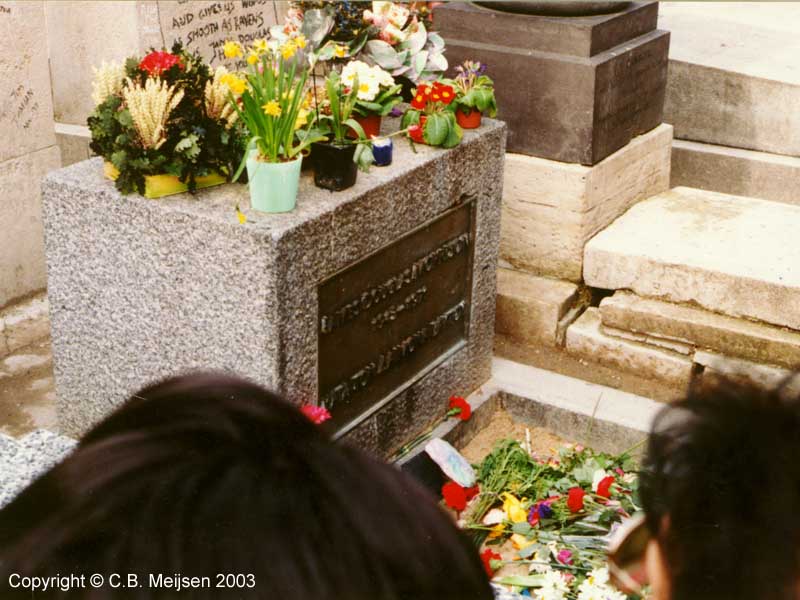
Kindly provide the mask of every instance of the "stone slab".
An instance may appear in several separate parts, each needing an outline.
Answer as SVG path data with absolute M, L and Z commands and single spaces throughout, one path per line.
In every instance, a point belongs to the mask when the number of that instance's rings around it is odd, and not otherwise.
M 12 1 L 3 3 L 0 9 L 0 49 L 3 57 L 0 61 L 0 128 L 4 135 L 0 136 L 0 163 L 54 145 L 53 110 L 47 45 L 42 38 L 45 27 L 45 3 L 40 1 L 26 2 Z M 5 223 L 0 220 L 0 231 Z M 2 305 L 2 293 L 0 293 L 0 305 Z
M 652 378 L 674 386 L 685 386 L 690 382 L 692 375 L 692 359 L 677 353 L 637 342 L 607 335 L 601 329 L 600 315 L 597 308 L 588 308 L 583 315 L 568 328 L 566 338 L 566 351 L 590 363 L 598 363 L 642 376 Z
M 558 334 L 561 320 L 580 299 L 579 288 L 575 283 L 534 276 L 526 273 L 500 268 L 498 274 L 496 324 L 495 329 L 497 333 L 505 334 L 523 343 L 530 344 L 535 343 L 553 346 L 558 345 Z
M 683 186 L 763 199 L 790 204 L 800 205 L 800 158 L 770 153 L 676 139 L 673 140 L 671 186 Z
M 582 278 L 583 248 L 588 240 L 638 201 L 668 189 L 669 182 L 672 127 L 663 124 L 653 130 L 635 138 L 624 147 L 592 167 L 559 162 L 516 154 L 508 154 L 506 158 L 501 249 L 501 257 L 516 269 L 577 282 Z
M 658 298 L 666 301 L 692 303 L 713 311 L 800 330 L 800 242 L 800 207 L 749 198 L 721 194 L 688 188 L 675 188 L 636 205 L 586 245 L 584 256 L 584 279 L 589 286 L 612 290 L 627 289 L 640 295 Z
M 687 305 L 669 303 L 650 298 L 643 298 L 627 292 L 620 291 L 602 300 L 599 308 L 603 323 L 623 330 L 688 342 L 699 348 L 712 350 L 725 355 L 758 363 L 774 364 L 796 369 L 800 368 L 800 333 L 786 329 L 722 315 Z
M 94 155 L 89 146 L 91 139 L 89 128 L 84 126 L 55 123 L 56 137 L 56 141 L 61 153 L 62 166 L 67 166 L 87 159 Z
M 613 327 L 606 325 L 601 322 L 600 328 L 603 333 L 612 337 L 616 337 L 627 340 L 672 351 L 687 356 L 691 356 L 695 349 L 693 345 L 686 343 L 653 335 L 639 333 Z
M 46 295 L 42 293 L 28 300 L 10 306 L 0 311 L 0 358 L 17 351 L 24 347 L 48 337 L 50 332 L 49 315 L 49 307 Z
M 462 144 L 452 151 L 420 146 L 415 154 L 406 144 L 396 144 L 393 167 L 360 174 L 355 187 L 336 194 L 314 187 L 310 173 L 302 175 L 296 210 L 290 213 L 269 215 L 251 210 L 246 186 L 233 184 L 153 201 L 134 195 L 122 197 L 102 175 L 101 159 L 92 159 L 52 173 L 44 183 L 53 349 L 59 416 L 63 430 L 75 434 L 85 430 L 142 385 L 153 380 L 194 369 L 217 369 L 236 372 L 277 390 L 296 404 L 318 400 L 318 283 L 470 198 L 476 207 L 467 343 L 351 431 L 352 438 L 377 451 L 388 452 L 445 412 L 451 394 L 467 395 L 488 377 L 495 318 L 496 273 L 505 131 L 504 124 L 488 119 L 480 129 L 466 133 Z M 234 208 L 239 203 L 248 221 L 239 225 Z
M 59 150 L 55 145 L 47 148 L 0 163 L 0 221 L 0 306 L 4 306 L 17 299 L 42 289 L 46 286 L 40 187 L 42 178 L 50 171 L 60 166 Z
M 548 47 L 550 37 L 564 39 L 565 48 L 573 47 L 575 42 L 563 31 L 577 28 L 579 37 L 587 35 L 581 19 L 507 15 L 499 19 L 494 11 L 468 7 L 460 3 L 450 3 L 436 10 L 437 26 L 447 42 L 447 55 L 452 69 L 466 59 L 481 61 L 489 66 L 489 75 L 495 80 L 500 119 L 509 125 L 508 149 L 513 152 L 565 162 L 593 165 L 627 144 L 633 138 L 661 124 L 667 73 L 668 31 L 651 30 L 590 56 L 570 55 Z M 524 37 L 525 29 L 515 26 L 520 35 L 509 35 L 504 21 L 510 19 L 521 24 L 528 19 L 537 25 Z
M 788 393 L 800 394 L 800 382 L 796 377 L 792 380 L 795 372 L 775 366 L 756 363 L 742 359 L 734 358 L 707 351 L 696 351 L 695 356 L 695 362 L 705 367 L 704 376 L 722 376 L 730 378 L 743 378 L 763 387 L 770 388 L 786 385 Z

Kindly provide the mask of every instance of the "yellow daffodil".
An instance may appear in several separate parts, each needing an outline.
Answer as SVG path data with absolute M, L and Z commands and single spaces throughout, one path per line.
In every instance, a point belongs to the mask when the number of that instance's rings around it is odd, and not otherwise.
M 276 117 L 280 117 L 282 110 L 279 104 L 274 99 L 269 101 L 261 107 L 266 115 Z
M 259 59 L 258 55 L 254 52 L 250 52 L 247 58 L 247 62 L 249 65 L 253 65 L 257 63 Z
M 246 81 L 242 79 L 231 73 L 227 73 L 220 78 L 220 82 L 228 86 L 232 93 L 237 96 L 243 94 L 246 88 Z
M 302 127 L 308 123 L 308 119 L 309 111 L 304 109 L 299 109 L 298 116 L 295 122 L 295 130 Z
M 506 513 L 508 520 L 514 523 L 523 522 L 527 522 L 527 513 L 523 507 L 522 502 L 512 494 L 506 492 L 501 495 L 503 502 L 503 509 Z
M 299 49 L 303 49 L 307 46 L 307 41 L 304 35 L 300 34 L 294 38 L 294 42 L 297 48 Z
M 294 56 L 297 50 L 297 47 L 292 40 L 288 40 L 280 49 L 281 54 L 284 60 L 288 60 Z
M 520 534 L 513 534 L 510 538 L 511 542 L 515 549 L 520 550 L 535 543 L 534 541 L 528 539 L 524 536 Z
M 243 50 L 241 46 L 238 42 L 232 41 L 226 41 L 223 47 L 223 51 L 226 58 L 235 58 L 243 56 Z
M 259 54 L 263 54 L 268 52 L 268 47 L 266 39 L 258 39 L 253 42 L 253 51 Z

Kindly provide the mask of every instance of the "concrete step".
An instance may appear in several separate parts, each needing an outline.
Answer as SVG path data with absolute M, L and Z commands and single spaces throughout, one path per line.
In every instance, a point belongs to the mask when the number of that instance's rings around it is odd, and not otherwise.
M 659 28 L 671 31 L 670 59 L 664 119 L 675 127 L 675 138 L 800 157 L 800 112 L 792 109 L 800 104 L 800 37 L 797 33 L 800 16 L 800 3 L 784 2 L 661 2 L 660 7 Z
M 753 197 L 790 204 L 800 205 L 800 158 L 737 148 L 677 139 L 673 141 L 671 166 L 671 187 L 684 186 L 736 195 Z
M 40 475 L 58 463 L 73 450 L 77 442 L 71 439 L 44 429 L 39 429 L 17 439 L 0 433 L 0 508 L 8 503 Z
M 626 289 L 643 296 L 679 303 L 693 303 L 712 311 L 800 330 L 800 221 L 800 207 L 756 199 L 678 187 L 637 204 L 589 242 L 584 251 L 584 279 L 588 286 L 613 290 Z

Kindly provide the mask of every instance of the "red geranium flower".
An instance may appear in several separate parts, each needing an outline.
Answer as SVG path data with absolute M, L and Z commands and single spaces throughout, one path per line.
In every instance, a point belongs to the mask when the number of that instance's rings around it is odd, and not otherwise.
M 154 51 L 144 57 L 140 63 L 139 68 L 145 71 L 150 75 L 159 75 L 173 66 L 178 65 L 182 70 L 183 66 L 181 57 L 167 52 L 159 51 Z
M 466 507 L 468 501 L 472 499 L 479 491 L 479 487 L 477 485 L 469 488 L 465 488 L 455 482 L 451 481 L 444 484 L 442 488 L 442 495 L 445 502 L 449 507 L 459 512 L 463 511 Z
M 467 401 L 463 397 L 457 396 L 452 396 L 449 401 L 449 408 L 451 411 L 458 410 L 457 414 L 462 421 L 468 420 L 471 416 L 471 407 Z
M 597 495 L 606 498 L 610 498 L 611 494 L 610 486 L 615 482 L 615 478 L 612 476 L 607 476 L 600 481 L 597 488 Z
M 585 492 L 581 487 L 573 487 L 568 492 L 567 505 L 571 512 L 576 513 L 583 509 Z
M 489 578 L 493 577 L 495 571 L 491 565 L 491 560 L 502 560 L 502 556 L 491 549 L 487 548 L 480 556 L 487 574 Z
M 308 404 L 301 406 L 301 412 L 315 424 L 320 424 L 330 419 L 332 414 L 324 407 Z

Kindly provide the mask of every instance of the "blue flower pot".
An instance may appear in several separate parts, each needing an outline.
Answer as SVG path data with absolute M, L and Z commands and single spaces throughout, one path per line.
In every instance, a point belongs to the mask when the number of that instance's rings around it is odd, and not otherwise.
M 248 176 L 251 204 L 252 208 L 259 211 L 271 213 L 289 212 L 295 208 L 302 162 L 302 154 L 290 161 L 273 163 L 257 160 L 257 151 L 252 151 L 249 156 L 246 164 Z

